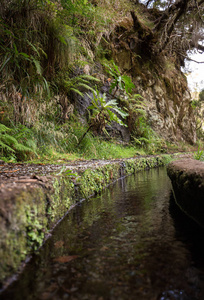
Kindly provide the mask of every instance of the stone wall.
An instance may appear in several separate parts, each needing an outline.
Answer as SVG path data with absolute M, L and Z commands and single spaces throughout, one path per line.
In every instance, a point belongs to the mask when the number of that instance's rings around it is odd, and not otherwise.
M 204 162 L 199 161 L 192 159 L 183 159 L 185 160 L 174 161 L 170 163 L 167 167 L 167 173 L 171 180 L 174 194 L 175 201 L 182 211 L 191 218 L 204 228 Z
M 8 284 L 6 280 L 20 268 L 22 262 L 24 262 L 27 256 L 40 247 L 50 234 L 52 229 L 67 212 L 80 201 L 100 192 L 108 185 L 120 178 L 136 172 L 140 170 L 161 166 L 167 163 L 171 157 L 167 155 L 162 156 L 147 157 L 110 161 L 101 161 L 101 163 L 87 162 L 87 167 L 83 169 L 72 170 L 72 174 L 68 171 L 70 166 L 66 165 L 62 168 L 66 170 L 59 175 L 49 175 L 49 170 L 47 176 L 33 176 L 29 179 L 28 175 L 20 179 L 13 177 L 12 180 L 0 181 L 0 225 L 0 286 Z

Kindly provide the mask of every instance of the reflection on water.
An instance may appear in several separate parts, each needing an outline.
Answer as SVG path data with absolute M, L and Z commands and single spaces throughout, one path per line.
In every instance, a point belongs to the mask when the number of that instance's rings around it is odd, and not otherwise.
M 166 169 L 155 169 L 148 171 L 140 172 L 135 175 L 119 181 L 108 189 L 100 196 L 91 199 L 82 203 L 67 216 L 54 231 L 52 237 L 46 242 L 44 246 L 28 265 L 17 281 L 1 295 L 3 299 L 40 299 L 44 300 L 48 299 L 113 300 L 125 299 L 150 300 L 165 300 L 169 299 L 188 300 L 204 299 L 204 260 L 202 255 L 204 248 L 204 238 L 203 231 L 199 229 L 178 210 L 172 198 L 170 182 L 166 175 Z

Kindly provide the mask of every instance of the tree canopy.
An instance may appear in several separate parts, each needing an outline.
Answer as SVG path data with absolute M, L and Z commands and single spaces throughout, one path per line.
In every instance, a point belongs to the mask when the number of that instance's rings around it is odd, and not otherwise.
M 204 0 L 171 0 L 167 1 L 159 0 L 136 1 L 142 4 L 148 9 L 151 14 L 153 18 L 154 26 L 152 30 L 152 40 L 157 41 L 154 45 L 154 52 L 159 53 L 165 50 L 171 53 L 175 53 L 179 56 L 185 58 L 187 55 L 188 51 L 196 50 L 202 53 L 204 52 L 204 47 L 203 43 L 204 35 L 203 25 L 204 15 Z

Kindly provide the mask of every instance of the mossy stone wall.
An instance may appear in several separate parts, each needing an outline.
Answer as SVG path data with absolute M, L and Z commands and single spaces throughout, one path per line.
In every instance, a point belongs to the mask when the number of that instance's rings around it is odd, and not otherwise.
M 160 156 L 144 157 L 117 161 L 95 168 L 89 168 L 74 177 L 61 174 L 60 176 L 52 176 L 45 185 L 35 183 L 35 184 L 27 186 L 21 186 L 17 187 L 1 199 L 0 230 L 0 281 L 3 285 L 6 279 L 16 272 L 27 256 L 41 246 L 43 242 L 49 234 L 50 231 L 55 225 L 68 211 L 72 207 L 80 200 L 101 192 L 105 187 L 121 177 L 129 175 L 141 170 L 162 166 L 166 164 L 171 158 L 167 155 Z

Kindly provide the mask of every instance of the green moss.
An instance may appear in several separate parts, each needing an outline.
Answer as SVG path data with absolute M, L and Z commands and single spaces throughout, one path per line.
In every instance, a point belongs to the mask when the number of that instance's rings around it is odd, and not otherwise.
M 49 227 L 50 229 L 53 225 L 55 223 L 63 216 L 75 201 L 74 197 L 75 193 L 74 185 L 72 181 L 69 177 L 64 176 L 66 177 L 60 176 L 62 177 L 55 177 L 53 180 L 53 188 L 51 192 L 49 193 L 48 198 L 48 208 L 47 208 L 49 223 Z
M 46 231 L 47 222 L 46 213 L 46 209 L 45 194 L 41 188 L 36 187 L 35 189 L 24 190 L 16 195 L 15 202 L 11 201 L 9 210 L 6 221 L 3 217 L 1 221 L 0 250 L 0 261 L 6 262 L 0 266 L 0 280 L 4 279 L 9 274 L 16 271 L 20 264 L 25 258 L 29 252 L 31 246 L 34 250 L 41 245 L 44 239 L 44 234 Z

